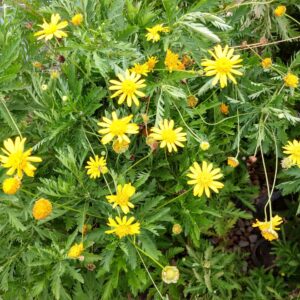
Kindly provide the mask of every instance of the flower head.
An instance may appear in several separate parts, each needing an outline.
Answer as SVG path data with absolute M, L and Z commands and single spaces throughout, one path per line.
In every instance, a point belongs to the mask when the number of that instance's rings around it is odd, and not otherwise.
M 293 165 L 294 167 L 294 164 L 291 158 L 289 157 L 285 157 L 285 158 L 281 160 L 281 165 L 283 169 L 288 169 L 292 167 Z
M 75 243 L 69 250 L 67 255 L 69 256 L 67 257 L 74 259 L 79 258 L 84 250 L 84 248 L 83 243 L 78 243 L 80 244 Z
M 169 152 L 173 151 L 177 152 L 177 146 L 180 147 L 184 147 L 184 145 L 185 144 L 181 143 L 186 141 L 186 133 L 180 132 L 182 131 L 182 127 L 178 127 L 177 129 L 174 129 L 174 121 L 165 119 L 161 121 L 160 122 L 158 127 L 153 127 L 151 130 L 152 134 L 148 135 L 158 141 L 161 141 L 160 146 L 160 148 L 163 148 L 167 146 Z
M 165 59 L 165 64 L 167 68 L 170 72 L 178 70 L 184 70 L 185 68 L 184 64 L 179 60 L 179 55 L 175 53 L 174 53 L 169 49 L 168 48 Z
M 202 141 L 200 144 L 200 148 L 204 151 L 208 150 L 210 146 L 209 142 L 205 141 Z
M 261 65 L 263 68 L 264 69 L 269 69 L 272 65 L 272 59 L 270 58 L 266 58 L 262 60 Z
M 154 70 L 154 68 L 158 62 L 158 60 L 156 56 L 152 56 L 150 57 L 149 57 L 146 63 L 148 67 L 149 72 L 150 72 Z
M 3 185 L 3 192 L 6 194 L 11 195 L 16 194 L 16 193 L 19 189 L 21 185 L 21 180 L 17 177 L 11 177 L 13 178 L 8 178 L 4 180 Z
M 215 52 L 209 51 L 213 58 L 213 60 L 205 59 L 202 61 L 201 65 L 205 67 L 204 70 L 206 76 L 215 76 L 212 82 L 212 86 L 214 86 L 220 81 L 221 88 L 227 87 L 227 79 L 231 80 L 235 84 L 237 84 L 236 80 L 232 74 L 240 76 L 244 74 L 237 70 L 235 70 L 243 66 L 239 64 L 242 60 L 239 55 L 233 55 L 235 49 L 230 49 L 227 44 L 223 50 L 220 45 L 216 45 L 218 46 L 214 47 Z
M 90 157 L 88 163 L 87 161 L 87 166 L 84 167 L 87 169 L 87 173 L 90 177 L 91 178 L 98 178 L 102 175 L 100 174 L 104 174 L 108 172 L 108 169 L 106 165 L 106 161 L 104 157 L 100 157 L 97 155 L 93 158 L 94 157 Z
M 198 101 L 197 97 L 193 96 L 195 95 L 191 95 L 187 97 L 187 103 L 188 107 L 193 108 L 197 105 Z
M 34 61 L 32 64 L 35 68 L 40 69 L 44 68 L 43 67 L 42 63 L 38 61 Z
M 115 220 L 113 218 L 109 218 L 108 221 L 110 221 L 106 224 L 114 229 L 105 231 L 106 234 L 116 234 L 119 238 L 123 238 L 124 236 L 131 235 L 139 234 L 140 232 L 140 224 L 139 222 L 133 223 L 135 219 L 134 217 L 130 217 L 127 221 L 127 216 L 122 217 L 124 218 L 116 217 Z
M 299 82 L 299 78 L 295 75 L 291 73 L 289 73 L 282 79 L 284 79 L 285 85 L 285 86 L 293 88 L 297 88 Z
M 59 78 L 60 74 L 60 73 L 57 69 L 53 69 L 51 70 L 50 71 L 50 75 L 51 79 L 55 79 Z
M 32 210 L 33 217 L 37 220 L 41 220 L 47 218 L 52 212 L 52 204 L 49 200 L 44 198 L 41 198 L 35 202 L 33 207 Z
M 292 162 L 293 164 L 297 164 L 300 168 L 300 141 L 294 140 L 292 141 L 294 142 L 288 141 L 288 143 L 283 147 L 284 151 L 282 152 L 289 155 L 288 157 Z
M 169 32 L 169 28 L 168 27 L 164 27 L 163 24 L 159 24 L 150 28 L 146 28 L 148 32 L 146 35 L 147 41 L 152 41 L 153 43 L 159 41 L 160 39 L 160 32 L 164 32 L 165 33 Z
M 52 39 L 54 36 L 58 38 L 67 37 L 67 33 L 62 30 L 61 29 L 65 28 L 68 24 L 68 22 L 66 21 L 59 22 L 61 18 L 59 14 L 52 14 L 50 23 L 47 23 L 44 18 L 44 22 L 42 25 L 38 25 L 43 29 L 34 34 L 34 36 L 38 36 L 38 40 L 45 38 L 46 41 Z
M 134 123 L 130 123 L 130 122 L 134 115 L 130 115 L 126 117 L 119 119 L 118 118 L 116 112 L 114 112 L 116 111 L 112 112 L 112 120 L 109 119 L 105 117 L 103 117 L 103 122 L 99 122 L 98 125 L 101 127 L 105 127 L 97 132 L 101 133 L 99 134 L 104 134 L 103 138 L 101 140 L 102 144 L 106 144 L 113 140 L 114 137 L 117 137 L 119 142 L 125 141 L 130 144 L 130 140 L 127 135 L 128 134 L 137 134 L 138 132 L 138 126 Z
M 119 154 L 123 153 L 127 151 L 129 147 L 129 143 L 128 142 L 123 140 L 123 141 L 120 142 L 119 140 L 115 140 L 113 143 L 113 147 L 114 153 L 115 151 L 118 155 Z
M 77 14 L 73 16 L 71 21 L 74 26 L 78 26 L 82 23 L 83 19 L 83 15 L 80 13 Z
M 182 226 L 179 224 L 177 223 L 173 225 L 172 229 L 172 233 L 175 235 L 179 235 L 182 231 Z
M 239 161 L 234 157 L 229 157 L 228 156 L 227 161 L 228 166 L 235 168 L 236 167 L 239 165 Z
M 286 6 L 282 5 L 279 6 L 278 5 L 274 11 L 274 15 L 277 17 L 280 17 L 284 15 L 286 11 Z
M 117 91 L 110 97 L 113 98 L 118 97 L 119 95 L 118 104 L 122 104 L 126 99 L 128 107 L 131 107 L 132 103 L 132 101 L 138 106 L 139 106 L 139 102 L 138 97 L 145 97 L 145 94 L 139 90 L 146 86 L 146 84 L 144 84 L 145 80 L 144 79 L 140 79 L 142 75 L 134 73 L 130 73 L 127 69 L 124 75 L 120 74 L 117 74 L 117 78 L 118 77 L 120 81 L 114 80 L 110 80 L 110 81 L 113 85 L 109 87 L 109 90 L 113 90 Z
M 198 196 L 201 197 L 204 192 L 209 199 L 211 195 L 210 189 L 216 193 L 218 193 L 220 188 L 221 190 L 224 186 L 224 184 L 215 180 L 222 178 L 223 174 L 221 173 L 219 168 L 213 169 L 212 163 L 207 164 L 207 162 L 203 160 L 202 167 L 196 162 L 188 169 L 192 172 L 187 174 L 188 177 L 192 179 L 187 182 L 190 185 L 195 185 L 193 192 L 194 196 Z
M 173 283 L 177 283 L 177 282 L 179 279 L 180 274 L 178 268 L 175 266 L 165 266 L 162 271 L 162 280 L 166 283 L 168 284 Z
M 148 64 L 146 63 L 142 64 L 134 64 L 134 68 L 133 66 L 129 71 L 136 74 L 147 76 L 149 72 Z
M 126 215 L 130 210 L 130 208 L 132 208 L 135 206 L 130 202 L 130 198 L 135 194 L 135 187 L 133 187 L 130 182 L 129 184 L 122 185 L 118 185 L 117 187 L 117 191 L 116 195 L 110 195 L 105 197 L 108 201 L 108 202 L 113 204 L 113 208 L 119 206 Z
M 4 148 L 1 150 L 8 156 L 0 155 L 0 161 L 3 167 L 9 169 L 6 174 L 13 175 L 16 171 L 18 178 L 22 178 L 24 172 L 28 176 L 33 177 L 36 169 L 30 162 L 41 162 L 42 160 L 41 158 L 34 156 L 30 156 L 32 151 L 31 148 L 24 152 L 24 145 L 27 138 L 16 137 L 15 142 L 10 138 L 4 141 Z
M 255 221 L 257 222 L 252 225 L 254 227 L 259 227 L 260 230 L 262 235 L 265 239 L 270 241 L 278 239 L 278 235 L 276 231 L 280 230 L 280 228 L 278 226 L 283 222 L 282 218 L 277 215 L 275 217 L 271 217 L 270 221 L 260 222 L 262 221 L 257 220 Z
M 48 85 L 44 84 L 42 84 L 41 87 L 42 91 L 46 91 L 48 89 Z
M 229 112 L 229 106 L 224 103 L 221 103 L 220 107 L 220 111 L 222 114 L 227 115 Z

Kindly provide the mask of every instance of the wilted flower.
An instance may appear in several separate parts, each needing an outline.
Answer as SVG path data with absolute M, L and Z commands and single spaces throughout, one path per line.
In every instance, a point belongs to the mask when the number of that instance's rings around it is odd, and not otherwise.
M 154 68 L 158 61 L 157 57 L 156 56 L 152 56 L 150 57 L 149 57 L 146 63 L 148 67 L 148 69 L 150 72 L 153 71 Z
M 221 103 L 220 107 L 220 111 L 222 114 L 227 115 L 229 112 L 229 106 L 224 103 Z
M 282 79 L 284 79 L 285 85 L 285 86 L 293 88 L 296 88 L 298 86 L 299 80 L 297 76 L 291 73 L 289 73 Z
M 41 84 L 41 88 L 44 92 L 45 91 L 48 89 L 48 85 L 44 84 L 42 86 Z
M 79 243 L 78 245 L 77 243 L 73 245 L 69 250 L 67 255 L 69 256 L 67 257 L 74 259 L 79 258 L 84 250 L 84 248 L 83 243 Z
M 282 5 L 279 6 L 278 5 L 274 11 L 274 15 L 277 17 L 280 17 L 284 15 L 286 11 L 286 6 Z
M 180 274 L 178 268 L 175 266 L 165 266 L 162 271 L 162 280 L 166 283 L 168 284 L 173 283 L 177 283 L 177 282 L 179 279 Z
M 167 68 L 170 72 L 178 70 L 184 70 L 185 68 L 184 64 L 179 60 L 179 55 L 175 53 L 174 53 L 169 49 L 168 48 L 165 59 L 165 64 Z
M 285 158 L 281 160 L 281 165 L 283 169 L 288 169 L 292 167 L 293 165 L 294 167 L 294 164 L 291 158 L 289 157 L 285 157 Z
M 198 103 L 198 99 L 193 95 L 191 95 L 187 97 L 187 101 L 188 107 L 194 108 L 197 104 Z
M 13 178 L 8 178 L 4 180 L 3 185 L 3 191 L 5 194 L 12 195 L 16 193 L 19 189 L 21 185 L 21 180 L 17 177 L 11 177 Z
M 78 26 L 82 23 L 83 19 L 83 15 L 80 13 L 77 14 L 73 16 L 71 21 L 74 26 Z
M 129 147 L 129 143 L 128 142 L 123 140 L 123 141 L 120 142 L 119 140 L 115 140 L 113 143 L 113 147 L 112 145 L 114 152 L 117 152 L 115 153 L 119 154 L 123 153 L 127 151 Z
M 176 223 L 177 224 L 174 224 L 172 228 L 172 232 L 174 235 L 178 235 L 182 232 L 182 228 L 180 224 Z
M 228 156 L 227 161 L 228 166 L 235 168 L 236 167 L 239 165 L 239 160 L 238 162 L 237 158 L 233 157 L 229 157 Z
M 210 147 L 210 146 L 209 142 L 205 141 L 202 141 L 200 144 L 200 148 L 204 151 L 208 150 Z
M 282 218 L 277 215 L 275 217 L 271 217 L 270 221 L 266 221 L 262 222 L 258 220 L 251 226 L 255 227 L 259 227 L 260 230 L 263 237 L 267 240 L 271 241 L 277 239 L 278 239 L 278 235 L 276 231 L 280 230 L 281 229 L 277 227 L 283 222 Z
M 262 60 L 261 64 L 264 69 L 269 69 L 272 65 L 272 59 L 270 58 L 266 58 Z
M 148 136 L 146 139 L 146 143 L 151 149 L 153 151 L 157 149 L 159 144 L 157 140 L 152 137 Z
M 42 63 L 38 62 L 39 61 L 35 61 L 31 64 L 36 68 L 41 69 L 43 67 Z
M 51 202 L 47 199 L 43 198 L 41 198 L 35 202 L 32 211 L 33 217 L 37 220 L 41 220 L 47 218 L 52 212 L 52 206 Z

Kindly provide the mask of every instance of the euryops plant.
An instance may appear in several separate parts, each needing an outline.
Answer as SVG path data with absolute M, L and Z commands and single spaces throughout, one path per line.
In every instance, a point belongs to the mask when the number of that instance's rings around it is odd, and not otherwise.
M 227 1 L 135 0 L 71 1 L 10 0 L 1 2 L 0 29 L 0 46 L 1 176 L 2 192 L 0 196 L 0 299 L 298 299 L 300 268 L 299 218 L 300 166 L 299 100 L 300 38 L 299 6 L 296 0 L 281 3 L 277 1 Z

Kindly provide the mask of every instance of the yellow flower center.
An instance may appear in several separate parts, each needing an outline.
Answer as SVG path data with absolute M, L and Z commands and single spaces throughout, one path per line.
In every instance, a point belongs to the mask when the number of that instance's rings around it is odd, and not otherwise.
M 133 81 L 127 79 L 122 82 L 122 88 L 121 88 L 123 92 L 124 93 L 128 95 L 132 96 L 137 89 L 136 83 Z
M 217 72 L 217 73 L 226 74 L 230 73 L 230 72 L 232 69 L 232 62 L 226 57 L 222 57 L 224 58 L 219 58 L 217 59 L 215 64 L 215 68 Z
M 170 129 L 164 129 L 163 131 L 162 129 L 161 137 L 162 135 L 162 140 L 167 142 L 168 143 L 173 143 L 177 140 L 177 136 L 174 130 Z
M 213 180 L 213 176 L 209 173 L 207 172 L 203 173 L 205 172 L 200 172 L 198 175 L 197 179 L 198 183 L 199 184 L 205 187 L 208 187 L 212 184 Z
M 121 206 L 126 206 L 128 203 L 129 196 L 128 198 L 128 196 L 123 194 L 119 194 L 117 197 L 116 202 Z
M 121 135 L 125 134 L 126 130 L 126 123 L 123 122 L 125 121 L 119 120 L 114 120 L 110 126 L 110 130 L 113 135 Z
M 13 166 L 19 169 L 24 169 L 26 166 L 27 162 L 27 158 L 22 151 L 18 151 L 18 152 L 10 154 L 9 159 L 9 163 Z
M 130 234 L 130 225 L 119 225 L 116 229 L 116 234 L 120 237 L 122 237 Z
M 53 24 L 49 24 L 49 25 L 45 30 L 45 34 L 52 34 L 56 32 L 57 30 L 57 25 Z

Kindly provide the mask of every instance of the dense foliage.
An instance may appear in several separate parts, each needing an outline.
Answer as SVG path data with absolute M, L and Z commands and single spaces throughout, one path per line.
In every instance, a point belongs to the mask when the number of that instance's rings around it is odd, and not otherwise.
M 1 160 L 0 177 L 2 188 L 0 195 L 0 299 L 232 299 L 298 299 L 300 295 L 300 221 L 300 136 L 299 132 L 300 6 L 297 0 L 281 3 L 277 1 L 115 0 L 9 0 L 2 1 L 0 15 L 0 113 Z

